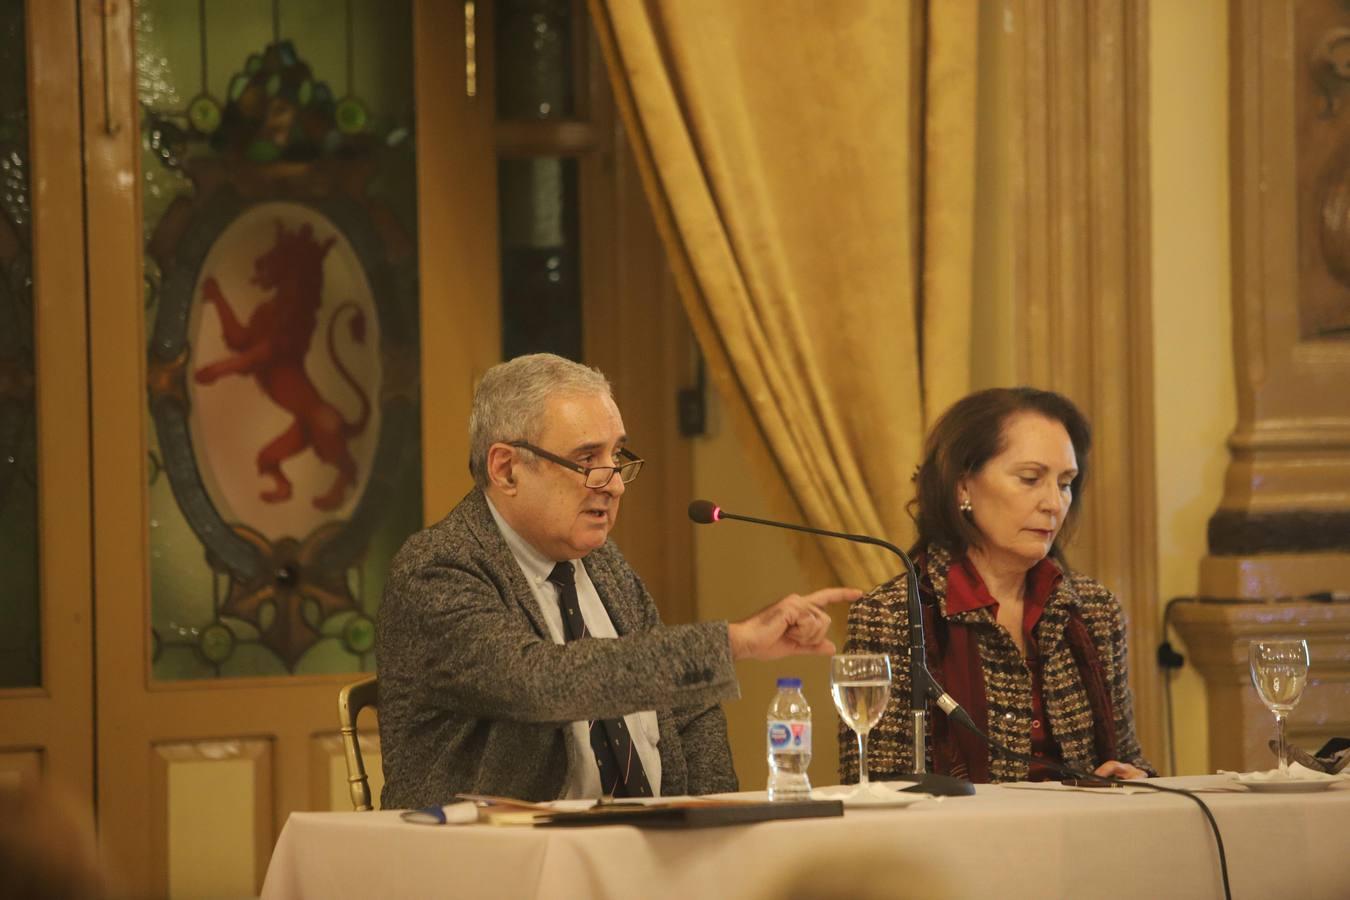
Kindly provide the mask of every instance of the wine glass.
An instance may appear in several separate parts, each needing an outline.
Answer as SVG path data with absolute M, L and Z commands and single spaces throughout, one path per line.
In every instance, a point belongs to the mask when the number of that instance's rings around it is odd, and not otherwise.
M 1301 639 L 1271 640 L 1253 640 L 1249 645 L 1249 655 L 1251 679 L 1261 700 L 1275 716 L 1277 729 L 1279 767 L 1280 775 L 1288 777 L 1288 768 L 1285 723 L 1286 718 L 1299 702 L 1306 683 L 1309 666 L 1309 653 L 1306 641 Z
M 859 791 L 866 790 L 868 784 L 867 751 L 868 734 L 878 721 L 887 705 L 891 683 L 891 667 L 889 656 L 884 654 L 847 654 L 833 656 L 831 663 L 831 686 L 834 703 L 843 721 L 856 733 L 859 747 Z

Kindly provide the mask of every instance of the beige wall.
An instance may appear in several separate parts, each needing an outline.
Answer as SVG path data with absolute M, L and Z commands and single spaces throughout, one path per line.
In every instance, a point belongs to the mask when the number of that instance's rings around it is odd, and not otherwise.
M 1156 419 L 1159 603 L 1198 591 L 1200 561 L 1206 552 L 1206 523 L 1218 505 L 1228 456 L 1225 443 L 1237 420 L 1231 328 L 1229 219 L 1227 13 L 1225 0 L 1151 3 L 1151 125 L 1153 305 Z M 1189 665 L 1173 677 L 1175 743 L 1178 774 L 1208 771 L 1207 714 L 1202 681 Z
M 698 620 L 739 620 L 791 591 L 802 592 L 826 585 L 813 583 L 799 559 L 800 539 L 784 531 L 731 521 L 696 529 L 694 546 Z M 810 775 L 813 786 L 838 784 L 836 733 L 837 719 L 829 693 L 828 662 L 825 658 L 796 658 L 769 663 L 743 662 L 736 666 L 742 698 L 724 704 L 733 755 L 742 790 L 764 790 L 767 777 L 765 715 L 779 676 L 802 677 L 806 696 L 812 709 L 813 751 Z M 714 501 L 730 511 L 769 519 L 781 514 L 782 495 L 772 496 L 777 476 L 751 470 L 737 430 L 731 426 L 723 400 L 709 390 L 709 433 L 694 442 L 694 483 L 696 496 Z M 842 618 L 836 623 L 836 642 L 842 642 Z

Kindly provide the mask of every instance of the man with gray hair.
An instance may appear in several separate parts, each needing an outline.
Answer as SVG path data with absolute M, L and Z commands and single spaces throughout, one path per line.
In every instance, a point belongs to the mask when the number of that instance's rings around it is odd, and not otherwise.
M 485 374 L 475 394 L 470 423 L 470 467 L 476 486 L 445 519 L 411 537 L 394 559 L 379 616 L 378 657 L 385 808 L 440 805 L 465 792 L 542 800 L 570 797 L 681 795 L 737 790 L 720 701 L 739 695 L 733 664 L 736 659 L 770 659 L 798 653 L 833 653 L 826 605 L 856 599 L 861 592 L 840 587 L 785 597 L 744 621 L 665 626 L 649 593 L 608 537 L 626 487 L 641 471 L 642 461 L 627 449 L 624 424 L 603 374 L 551 354 L 535 354 L 496 365 Z

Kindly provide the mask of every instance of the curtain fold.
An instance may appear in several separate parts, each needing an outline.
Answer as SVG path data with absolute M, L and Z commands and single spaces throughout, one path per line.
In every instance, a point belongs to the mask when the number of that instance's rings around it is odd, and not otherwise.
M 911 53 L 932 31 L 925 4 L 859 0 L 838 6 L 792 0 L 766 4 L 697 0 L 589 0 L 622 114 L 690 321 L 718 386 L 742 400 L 803 517 L 814 526 L 868 533 L 906 544 L 913 534 L 905 509 L 925 427 L 924 377 L 944 404 L 965 388 L 968 369 L 970 215 L 974 187 L 963 193 L 962 178 L 973 180 L 974 0 L 949 5 L 969 11 L 967 70 L 950 56 L 934 101 L 921 105 L 925 60 Z M 882 550 L 829 541 L 821 547 L 840 582 L 866 587 L 893 576 L 897 562 Z M 925 132 L 939 138 L 950 159 L 926 166 L 943 181 L 921 193 L 915 174 L 925 170 L 918 153 Z M 941 263 L 920 276 L 916 247 Z M 929 369 L 940 364 L 942 373 L 920 371 L 920 339 Z M 916 208 L 935 227 L 918 231 Z M 935 217 L 934 205 L 963 207 Z M 947 78 L 968 78 L 969 91 Z
M 979 13 L 977 0 L 938 0 L 929 3 L 923 63 L 924 130 L 922 144 L 923 242 L 919 255 L 922 274 L 921 314 L 923 395 L 927 425 L 971 389 L 970 339 L 973 297 L 976 184 L 977 88 Z

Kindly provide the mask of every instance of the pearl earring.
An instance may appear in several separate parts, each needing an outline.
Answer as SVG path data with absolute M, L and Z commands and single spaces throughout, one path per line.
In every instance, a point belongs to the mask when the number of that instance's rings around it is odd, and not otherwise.
M 969 498 L 967 497 L 962 500 L 959 506 L 961 512 L 969 516 L 973 513 L 973 507 Z

